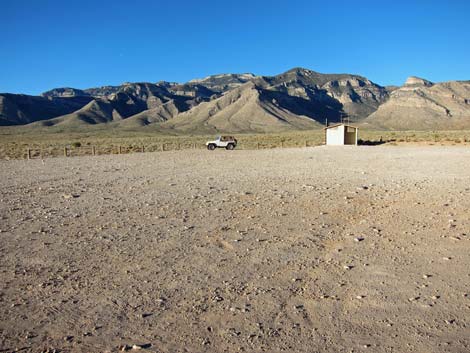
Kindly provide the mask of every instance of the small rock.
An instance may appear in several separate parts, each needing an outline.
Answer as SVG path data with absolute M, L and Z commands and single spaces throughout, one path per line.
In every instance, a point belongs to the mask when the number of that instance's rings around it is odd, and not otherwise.
M 78 194 L 65 194 L 64 193 L 63 198 L 68 199 L 77 198 L 81 196 Z
M 364 238 L 362 237 L 357 237 L 353 239 L 355 240 L 353 241 L 360 242 L 364 240 Z

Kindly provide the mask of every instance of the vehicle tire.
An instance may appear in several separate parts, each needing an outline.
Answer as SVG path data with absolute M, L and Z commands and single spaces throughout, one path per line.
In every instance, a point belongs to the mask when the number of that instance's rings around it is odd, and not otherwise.
M 233 150 L 235 147 L 235 145 L 231 143 L 227 145 L 226 148 L 228 150 Z
M 207 146 L 208 150 L 215 150 L 216 147 L 215 144 L 210 144 Z

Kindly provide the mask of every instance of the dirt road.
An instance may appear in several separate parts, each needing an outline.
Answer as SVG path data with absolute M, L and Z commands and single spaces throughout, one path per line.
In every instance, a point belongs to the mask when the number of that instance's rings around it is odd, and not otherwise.
M 156 352 L 470 352 L 470 148 L 451 147 L 320 147 L 314 148 L 247 151 L 188 151 L 22 161 L 0 161 L 0 352 L 113 352 L 122 350 Z

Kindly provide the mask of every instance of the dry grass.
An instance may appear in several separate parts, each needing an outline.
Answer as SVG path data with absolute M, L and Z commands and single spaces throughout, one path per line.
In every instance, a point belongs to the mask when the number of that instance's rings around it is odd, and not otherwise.
M 143 147 L 145 152 L 200 148 L 205 148 L 205 142 L 216 136 L 198 135 L 165 135 L 151 129 L 131 130 L 95 129 L 82 132 L 69 132 L 41 130 L 36 131 L 13 127 L 2 127 L 0 131 L 0 159 L 20 159 L 27 158 L 27 150 L 30 149 L 32 158 L 64 156 L 64 147 L 66 147 L 68 156 L 91 154 L 93 146 L 96 154 L 109 154 L 126 153 L 141 152 Z M 383 141 L 389 144 L 465 145 L 470 143 L 470 131 L 441 131 L 437 132 L 429 131 L 374 131 L 360 130 L 360 139 L 366 141 Z M 271 134 L 236 134 L 239 144 L 238 149 L 245 149 L 316 146 L 324 143 L 324 130 L 310 130 L 305 131 Z

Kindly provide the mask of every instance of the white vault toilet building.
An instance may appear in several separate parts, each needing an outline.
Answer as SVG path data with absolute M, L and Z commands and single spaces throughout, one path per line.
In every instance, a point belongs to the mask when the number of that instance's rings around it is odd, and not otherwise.
M 344 124 L 336 124 L 334 125 L 328 126 L 324 128 L 325 132 L 325 145 L 357 145 L 358 137 L 358 128 L 350 125 Z

